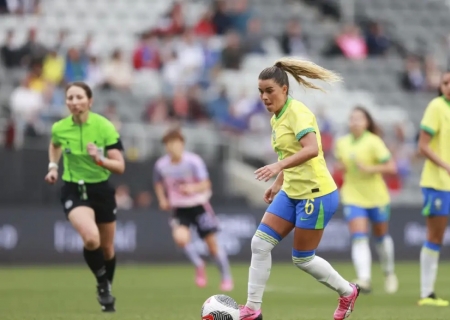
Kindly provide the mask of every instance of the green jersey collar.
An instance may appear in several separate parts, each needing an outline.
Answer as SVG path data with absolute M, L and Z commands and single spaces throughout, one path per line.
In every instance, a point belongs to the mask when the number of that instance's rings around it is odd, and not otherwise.
M 89 112 L 88 117 L 86 122 L 82 124 L 91 124 L 92 122 L 92 112 Z M 74 122 L 72 115 L 70 118 L 71 118 L 71 121 L 73 125 L 78 125 L 78 124 Z
M 442 97 L 449 107 L 450 107 L 450 100 L 448 100 L 444 95 L 440 96 Z
M 289 105 L 292 100 L 292 98 L 288 97 L 288 100 L 287 98 L 286 102 L 281 110 L 278 115 L 275 116 L 276 121 L 277 120 L 284 114 L 287 109 Z

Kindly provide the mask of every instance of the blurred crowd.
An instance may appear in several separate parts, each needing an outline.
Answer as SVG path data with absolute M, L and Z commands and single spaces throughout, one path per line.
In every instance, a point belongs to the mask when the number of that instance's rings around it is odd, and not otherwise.
M 95 43 L 95 38 L 88 34 L 83 44 L 74 46 L 70 41 L 70 31 L 61 30 L 55 44 L 51 46 L 39 42 L 36 29 L 30 30 L 26 42 L 17 47 L 14 32 L 9 30 L 1 48 L 2 63 L 7 69 L 27 68 L 27 74 L 11 95 L 9 106 L 19 130 L 23 130 L 29 135 L 37 135 L 43 127 L 66 114 L 64 103 L 64 84 L 73 81 L 85 81 L 97 90 L 116 91 L 131 94 L 134 77 L 140 73 L 157 72 L 163 84 L 163 94 L 147 102 L 142 114 L 142 121 L 153 123 L 175 120 L 180 121 L 213 121 L 223 129 L 238 133 L 260 128 L 267 118 L 264 114 L 264 107 L 257 99 L 248 97 L 244 91 L 238 99 L 231 99 L 224 88 L 214 81 L 221 70 L 239 70 L 246 54 L 265 54 L 265 36 L 262 30 L 262 21 L 253 13 L 246 0 L 234 1 L 217 0 L 203 14 L 196 24 L 187 28 L 182 3 L 175 3 L 160 19 L 154 28 L 142 31 L 130 55 L 131 48 L 117 48 L 106 58 Z M 341 56 L 351 59 L 362 59 L 372 56 L 384 56 L 391 49 L 392 44 L 382 25 L 376 22 L 372 22 L 361 28 L 355 25 L 344 25 L 323 53 L 326 56 Z M 435 90 L 439 80 L 440 72 L 431 56 L 422 60 L 411 56 L 406 61 L 406 70 L 401 77 L 401 84 L 407 90 Z M 285 55 L 308 56 L 308 36 L 303 33 L 300 20 L 292 19 L 287 22 L 285 30 L 278 38 L 280 48 Z M 39 1 L 2 0 L 10 12 L 19 12 L 25 8 L 38 8 Z M 332 0 L 322 0 L 314 3 L 326 15 L 336 18 L 340 16 L 336 2 Z M 123 116 L 117 112 L 117 104 L 112 100 L 107 106 L 100 106 L 106 115 L 120 126 Z M 224 36 L 224 47 L 211 45 L 211 38 L 217 35 Z
M 5 14 L 13 14 L 17 15 L 28 14 L 35 14 L 39 13 L 40 6 L 40 0 L 0 0 L 0 15 Z
M 120 93 L 124 95 L 133 95 L 133 86 L 139 74 L 152 73 L 157 74 L 162 83 L 162 94 L 147 100 L 142 109 L 141 120 L 146 123 L 179 122 L 214 122 L 218 128 L 236 134 L 265 129 L 269 126 L 268 115 L 259 99 L 245 92 L 235 98 L 231 98 L 226 89 L 215 80 L 222 70 L 239 70 L 247 54 L 263 54 L 267 52 L 261 19 L 250 8 L 247 0 L 231 1 L 215 0 L 194 25 L 187 26 L 182 3 L 175 3 L 159 20 L 154 28 L 143 31 L 137 36 L 135 48 L 117 48 L 107 56 L 96 43 L 95 35 L 87 34 L 82 44 L 73 44 L 69 30 L 60 30 L 53 45 L 40 43 L 37 29 L 30 29 L 26 41 L 18 45 L 13 30 L 9 30 L 1 43 L 0 54 L 2 66 L 12 71 L 27 70 L 11 94 L 9 101 L 11 120 L 6 131 L 6 144 L 10 146 L 17 142 L 15 132 L 25 132 L 25 136 L 38 136 L 53 122 L 67 115 L 64 98 L 64 85 L 73 81 L 85 81 L 97 91 Z M 322 54 L 331 57 L 339 56 L 352 60 L 386 56 L 392 50 L 398 49 L 379 21 L 359 25 L 345 24 L 330 41 Z M 405 64 L 405 70 L 400 76 L 399 82 L 404 89 L 414 91 L 437 90 L 440 78 L 440 70 L 432 56 L 416 56 L 408 55 Z M 408 178 L 416 158 L 414 142 L 406 141 L 405 129 L 400 123 L 389 137 L 385 137 L 397 162 L 399 173 L 394 177 L 386 177 L 391 190 L 398 190 Z M 287 21 L 285 29 L 277 39 L 280 50 L 286 55 L 307 57 L 309 49 L 309 36 L 303 32 L 301 22 L 295 18 Z M 323 109 L 317 108 L 316 113 L 322 136 L 322 145 L 329 164 L 333 166 L 333 147 L 337 130 Z M 0 13 L 22 14 L 39 12 L 39 0 L 0 0 Z M 118 187 L 117 201 L 121 208 L 150 205 L 152 198 L 146 192 L 131 195 L 128 186 Z M 100 106 L 96 104 L 95 108 L 114 123 L 119 131 L 128 118 L 126 114 L 120 112 L 120 101 L 111 100 Z M 310 1 L 326 16 L 336 19 L 341 18 L 336 0 Z M 214 45 L 215 36 L 223 36 L 224 45 Z M 338 183 L 342 173 L 335 171 L 335 178 Z

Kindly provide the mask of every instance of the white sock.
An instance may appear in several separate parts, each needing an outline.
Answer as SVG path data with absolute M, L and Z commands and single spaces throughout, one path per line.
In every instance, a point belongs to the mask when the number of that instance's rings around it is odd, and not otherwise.
M 357 276 L 358 280 L 370 282 L 371 278 L 371 268 L 372 260 L 368 237 L 364 236 L 365 237 L 357 237 L 352 240 L 352 247 L 351 254 L 353 263 Z
M 194 247 L 192 243 L 189 243 L 183 248 L 185 253 L 189 260 L 193 263 L 196 268 L 202 267 L 204 265 L 204 261 L 203 260 L 196 250 L 195 245 Z
M 379 257 L 382 269 L 386 276 L 394 273 L 395 266 L 394 257 L 395 256 L 394 249 L 394 245 L 393 240 L 391 236 L 387 234 L 380 239 L 376 243 L 376 247 L 377 253 Z
M 421 250 L 420 256 L 421 276 L 421 298 L 425 298 L 434 293 L 434 288 L 438 270 L 438 266 L 440 250 L 440 245 L 434 244 L 427 241 L 424 244 Z
M 253 310 L 258 310 L 261 308 L 262 300 L 266 284 L 269 278 L 272 264 L 271 251 L 275 245 L 264 240 L 258 237 L 254 236 L 251 243 L 251 248 L 252 252 L 251 263 L 249 270 L 248 295 L 246 306 Z
M 339 293 L 340 296 L 350 296 L 353 292 L 353 288 L 348 281 L 343 278 L 327 261 L 319 257 L 314 255 L 309 261 L 307 258 L 303 258 L 293 257 L 294 264 L 299 268 L 312 276 L 321 283 Z

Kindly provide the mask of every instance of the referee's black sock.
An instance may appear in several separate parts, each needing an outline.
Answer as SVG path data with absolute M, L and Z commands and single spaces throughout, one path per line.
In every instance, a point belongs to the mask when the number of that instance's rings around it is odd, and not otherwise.
M 110 282 L 112 284 L 114 276 L 116 264 L 116 257 L 115 255 L 112 259 L 104 261 L 106 269 L 106 272 L 108 279 Z
M 89 267 L 94 274 L 99 284 L 102 283 L 106 282 L 108 279 L 103 253 L 100 247 L 94 250 L 89 250 L 85 248 L 84 249 L 83 254 L 86 262 Z

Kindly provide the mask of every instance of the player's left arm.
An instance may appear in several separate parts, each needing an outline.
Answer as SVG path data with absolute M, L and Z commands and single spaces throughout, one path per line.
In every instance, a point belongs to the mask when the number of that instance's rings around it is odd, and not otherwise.
M 279 161 L 282 170 L 291 168 L 302 164 L 318 156 L 319 152 L 319 147 L 316 134 L 314 114 L 307 112 L 298 113 L 293 113 L 291 118 L 289 120 L 291 128 L 294 132 L 296 139 L 302 147 L 300 151 L 291 156 Z
M 98 165 L 103 167 L 113 173 L 118 174 L 123 174 L 125 170 L 125 161 L 122 153 L 123 147 L 119 134 L 112 123 L 108 121 L 104 128 L 105 145 L 106 157 L 102 154 L 97 153 L 93 156 L 90 151 L 90 153 L 93 157 L 95 161 Z M 89 144 L 87 148 L 95 149 L 97 152 L 98 148 L 93 144 Z
M 182 191 L 190 194 L 195 193 L 201 193 L 207 191 L 211 191 L 212 187 L 207 168 L 203 160 L 197 155 L 192 162 L 193 167 L 193 171 L 196 182 L 185 184 L 179 187 Z
M 373 151 L 373 155 L 377 164 L 367 166 L 357 163 L 358 167 L 363 171 L 367 173 L 378 174 L 397 174 L 397 167 L 395 162 L 389 150 L 385 144 L 382 139 L 377 137 L 377 138 L 373 143 L 372 149 Z

